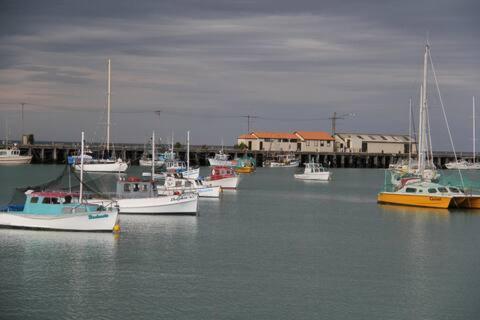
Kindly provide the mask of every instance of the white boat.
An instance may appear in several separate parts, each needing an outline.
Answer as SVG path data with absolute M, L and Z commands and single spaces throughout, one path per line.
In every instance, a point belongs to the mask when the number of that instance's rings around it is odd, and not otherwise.
M 157 186 L 154 181 L 145 181 L 135 177 L 131 177 L 125 180 L 122 177 L 117 183 L 116 193 L 114 198 L 118 203 L 121 213 L 142 214 L 196 214 L 198 210 L 198 193 L 190 192 L 184 192 L 176 191 L 164 196 L 158 194 Z M 152 154 L 155 154 L 155 145 L 152 143 Z M 156 165 L 152 162 L 152 174 Z M 155 135 L 153 131 L 152 137 L 152 141 L 155 141 Z
M 91 159 L 89 160 L 85 161 L 83 171 L 88 172 L 113 172 L 111 173 L 125 172 L 128 168 L 129 165 L 121 159 Z M 110 124 L 111 102 L 111 62 L 108 58 L 107 65 L 107 127 L 106 150 L 108 156 L 110 149 Z M 79 170 L 78 159 L 74 166 L 75 170 Z
M 0 226 L 4 227 L 19 228 L 52 230 L 75 231 L 115 231 L 118 227 L 118 210 L 114 206 L 114 202 L 109 201 L 102 205 L 90 203 L 83 201 L 83 170 L 81 170 L 80 177 L 80 193 L 76 194 L 68 192 L 35 192 L 32 190 L 25 191 L 26 199 L 24 205 L 10 205 L 0 211 Z M 82 131 L 82 152 L 83 150 L 83 133 Z
M 476 162 L 476 150 L 475 152 L 476 143 L 475 138 L 476 140 L 476 132 L 475 125 L 476 121 L 475 116 L 475 97 L 473 97 L 473 152 L 473 158 L 471 162 L 468 161 L 464 159 L 458 159 L 457 161 L 453 161 L 445 164 L 445 167 L 448 169 L 472 170 L 476 170 L 480 169 L 480 162 Z
M 175 191 L 186 192 L 194 192 L 198 193 L 199 197 L 219 198 L 221 191 L 221 186 L 210 186 L 206 185 L 203 180 L 199 179 L 187 179 L 182 177 L 181 174 L 168 174 L 165 180 L 165 185 L 157 187 L 159 195 L 168 195 Z
M 118 223 L 118 210 L 114 208 L 108 209 L 96 204 L 88 203 L 80 203 L 77 201 L 67 203 L 65 199 L 71 199 L 75 196 L 67 193 L 39 192 L 30 192 L 27 194 L 27 198 L 24 206 L 20 207 L 8 206 L 5 211 L 0 211 L 0 226 L 4 227 L 34 229 L 76 231 L 107 231 L 112 232 Z M 110 200 L 109 204 L 113 203 Z
M 298 167 L 300 164 L 300 160 L 296 159 L 294 154 L 287 154 L 283 155 L 278 155 L 273 158 L 274 159 L 269 159 L 264 162 L 264 167 L 278 168 L 279 167 Z
M 240 176 L 236 174 L 233 168 L 225 166 L 215 166 L 212 170 L 211 175 L 204 179 L 204 184 L 208 186 L 216 187 L 220 187 L 223 189 L 227 189 L 233 190 L 237 189 L 240 180 Z
M 26 155 L 20 155 L 20 151 L 15 144 L 12 148 L 0 149 L 0 165 L 11 165 L 24 164 L 28 164 L 32 161 L 32 156 Z
M 210 166 L 234 166 L 234 161 L 229 159 L 229 155 L 223 153 L 223 150 L 222 150 L 215 154 L 214 158 L 208 158 L 208 159 Z
M 310 180 L 327 181 L 331 179 L 331 172 L 330 172 L 325 168 L 319 164 L 314 162 L 310 162 L 305 164 L 305 166 L 304 173 L 300 174 L 294 174 L 294 177 L 298 179 L 306 180 Z
M 86 160 L 84 166 L 84 171 L 89 172 L 109 172 L 113 173 L 120 172 L 125 172 L 128 168 L 128 163 L 125 162 L 120 158 L 116 160 Z M 75 164 L 75 170 L 80 170 L 80 164 Z
M 455 161 L 447 163 L 446 162 L 445 166 L 447 169 L 451 169 L 470 170 L 476 170 L 480 169 L 480 163 L 478 162 L 469 162 L 464 159 L 459 159 L 456 163 Z
M 198 193 L 189 192 L 191 193 L 172 192 L 165 196 L 159 195 L 156 184 L 148 181 L 133 177 L 126 179 L 121 178 L 117 183 L 116 193 L 112 198 L 118 203 L 120 214 L 178 214 L 195 215 L 198 210 Z M 104 199 L 92 199 L 91 202 L 102 205 L 112 200 Z

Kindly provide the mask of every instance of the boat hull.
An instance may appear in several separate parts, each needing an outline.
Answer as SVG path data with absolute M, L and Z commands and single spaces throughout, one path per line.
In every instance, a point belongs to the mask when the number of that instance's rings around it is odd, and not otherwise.
M 254 167 L 238 167 L 240 168 L 235 168 L 235 172 L 240 173 L 246 174 L 251 173 L 252 173 L 256 170 L 255 169 Z
M 229 190 L 228 189 L 232 190 L 237 189 L 240 179 L 240 177 L 237 176 L 215 180 L 207 180 L 203 182 L 208 186 L 216 187 L 217 186 L 222 187 L 220 188 Z
M 265 167 L 276 168 L 286 168 L 297 167 L 301 164 L 300 163 L 299 161 L 293 161 L 289 163 L 288 164 L 279 162 L 271 162 Z
M 461 196 L 458 197 L 454 196 L 432 196 L 428 195 L 408 194 L 403 194 L 392 192 L 380 192 L 377 197 L 377 202 L 384 204 L 390 204 L 412 206 L 420 207 L 441 208 L 457 208 L 462 207 L 467 197 Z
M 32 160 L 32 156 L 18 156 L 14 157 L 0 157 L 0 165 L 12 165 L 29 164 L 31 161 Z
M 147 167 L 151 167 L 152 165 L 152 160 L 146 160 L 140 159 L 139 161 L 139 165 L 142 166 Z M 160 167 L 164 165 L 165 161 L 157 160 L 155 162 L 155 167 Z
M 198 208 L 198 196 L 195 194 L 188 194 L 186 195 L 163 196 L 148 198 L 140 198 L 120 199 L 116 200 L 121 214 L 173 214 L 192 215 L 196 215 Z M 92 203 L 102 204 L 102 201 L 111 202 L 110 200 L 93 200 Z
M 37 229 L 65 231 L 97 231 L 112 232 L 115 226 L 118 222 L 118 211 L 101 211 L 96 212 L 59 215 L 39 215 L 4 212 L 0 213 L 0 226 L 12 228 Z
M 95 163 L 88 163 L 83 165 L 83 168 L 84 172 L 115 172 L 113 173 L 121 172 L 125 172 L 128 168 L 128 164 L 124 162 L 116 161 L 117 162 Z M 75 165 L 75 170 L 80 171 L 80 165 Z
M 232 160 L 220 160 L 212 158 L 210 158 L 208 159 L 210 166 L 230 166 L 228 167 L 234 166 L 234 164 Z
M 320 173 L 300 174 L 294 174 L 295 179 L 306 180 L 326 181 L 327 181 L 331 179 L 331 173 L 329 172 L 320 172 Z

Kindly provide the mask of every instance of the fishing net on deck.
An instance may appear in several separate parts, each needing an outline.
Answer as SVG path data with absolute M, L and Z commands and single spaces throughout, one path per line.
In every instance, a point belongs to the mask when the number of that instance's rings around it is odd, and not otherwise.
M 44 183 L 16 188 L 9 203 L 10 205 L 17 204 L 23 204 L 25 201 L 25 191 L 32 190 L 37 192 L 42 191 L 57 191 L 77 193 L 80 191 L 80 172 L 75 171 L 73 167 L 66 165 L 60 174 L 51 180 Z M 116 189 L 116 184 L 119 178 L 119 174 L 87 173 L 84 172 L 83 179 L 83 191 L 86 198 L 95 196 L 103 198 L 110 199 L 115 195 Z

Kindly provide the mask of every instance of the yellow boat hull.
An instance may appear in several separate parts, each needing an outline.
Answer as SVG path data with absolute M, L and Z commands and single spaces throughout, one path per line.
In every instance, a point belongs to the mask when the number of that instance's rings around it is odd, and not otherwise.
M 476 209 L 480 209 L 480 196 L 467 196 L 465 201 L 463 202 L 461 207 L 463 208 Z
M 411 206 L 422 207 L 439 208 L 462 207 L 462 206 L 466 199 L 466 197 L 439 196 L 435 196 L 414 194 L 408 194 L 389 192 L 382 192 L 378 194 L 377 201 L 379 203 Z M 480 209 L 480 198 L 478 203 Z
M 235 171 L 238 173 L 250 173 L 254 172 L 255 168 L 256 167 L 238 167 L 240 168 L 235 168 Z

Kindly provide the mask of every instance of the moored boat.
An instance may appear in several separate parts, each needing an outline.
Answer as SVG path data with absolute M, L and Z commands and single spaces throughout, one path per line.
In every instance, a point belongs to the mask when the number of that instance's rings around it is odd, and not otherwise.
M 300 174 L 294 174 L 295 179 L 308 180 L 327 181 L 331 179 L 331 172 L 329 171 L 318 163 L 312 162 L 310 162 L 305 164 L 304 172 Z
M 211 175 L 204 179 L 204 184 L 211 186 L 219 186 L 223 189 L 228 189 L 232 190 L 237 189 L 238 185 L 240 181 L 240 177 L 235 172 L 233 168 L 225 166 L 216 166 L 212 168 Z
M 30 163 L 32 159 L 32 155 L 21 155 L 19 150 L 15 144 L 14 146 L 10 148 L 0 149 L 0 165 L 9 165 L 28 164 Z
M 104 206 L 91 203 L 82 202 L 77 194 L 62 192 L 34 192 L 30 190 L 26 192 L 26 199 L 24 205 L 10 205 L 0 211 L 0 226 L 16 228 L 74 231 L 113 231 L 118 222 L 118 210 L 112 206 L 112 200 L 104 204 L 111 206 L 108 209 Z
M 159 195 L 168 195 L 178 191 L 183 193 L 188 192 L 194 192 L 198 193 L 199 197 L 217 198 L 220 197 L 221 190 L 221 186 L 215 186 L 207 185 L 203 180 L 199 179 L 189 179 L 185 178 L 180 174 L 168 174 L 165 179 L 164 185 L 157 187 Z

